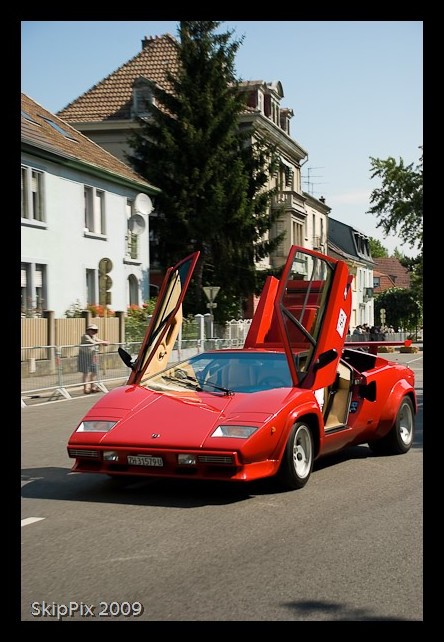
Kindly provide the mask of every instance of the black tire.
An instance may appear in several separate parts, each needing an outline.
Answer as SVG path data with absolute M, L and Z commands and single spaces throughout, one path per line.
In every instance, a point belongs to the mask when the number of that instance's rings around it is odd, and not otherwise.
M 312 472 L 314 459 L 314 443 L 312 429 L 304 422 L 297 422 L 293 427 L 288 438 L 278 476 L 280 483 L 287 489 L 292 490 L 299 489 L 305 486 Z
M 407 453 L 410 449 L 413 442 L 415 431 L 415 416 L 414 407 L 410 397 L 406 396 L 402 399 L 393 426 L 390 431 L 384 438 L 370 442 L 369 446 L 373 453 L 379 455 L 395 455 Z

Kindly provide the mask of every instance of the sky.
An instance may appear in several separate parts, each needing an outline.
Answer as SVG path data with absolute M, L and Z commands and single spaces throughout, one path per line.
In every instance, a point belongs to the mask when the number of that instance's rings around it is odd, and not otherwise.
M 406 165 L 419 163 L 423 141 L 423 22 L 419 20 L 343 21 L 321 21 L 222 21 L 219 30 L 233 32 L 232 39 L 242 40 L 235 59 L 236 76 L 242 80 L 281 81 L 284 95 L 280 105 L 293 110 L 290 135 L 309 155 L 302 168 L 303 190 L 318 198 L 323 196 L 331 209 L 330 217 L 352 226 L 381 242 L 391 255 L 395 248 L 409 256 L 416 256 L 416 249 L 404 244 L 394 235 L 385 237 L 375 216 L 368 213 L 371 192 L 381 186 L 379 180 L 371 177 L 371 158 L 403 160 Z M 138 54 L 144 37 L 159 36 L 169 33 L 177 38 L 179 21 L 21 21 L 21 91 L 52 113 L 56 113 Z

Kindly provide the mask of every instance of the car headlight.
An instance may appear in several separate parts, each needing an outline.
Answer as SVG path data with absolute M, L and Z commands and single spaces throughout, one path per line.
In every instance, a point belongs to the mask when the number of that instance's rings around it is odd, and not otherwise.
M 259 429 L 255 426 L 237 425 L 219 425 L 216 429 L 211 436 L 214 437 L 227 437 L 245 439 L 249 438 L 253 433 Z
M 117 421 L 104 421 L 100 420 L 98 421 L 83 421 L 79 426 L 75 432 L 108 432 L 116 425 Z

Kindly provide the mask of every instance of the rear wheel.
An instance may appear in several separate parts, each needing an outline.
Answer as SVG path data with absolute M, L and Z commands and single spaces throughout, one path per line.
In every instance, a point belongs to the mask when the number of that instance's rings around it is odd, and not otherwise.
M 314 456 L 314 446 L 313 435 L 310 427 L 304 422 L 297 422 L 292 429 L 287 442 L 283 458 L 278 475 L 280 482 L 288 489 L 292 490 L 302 488 L 307 483 L 312 471 Z
M 375 454 L 388 455 L 392 455 L 403 454 L 409 451 L 412 445 L 415 431 L 415 416 L 413 404 L 410 398 L 406 396 L 402 400 L 395 419 L 393 426 L 388 434 L 383 438 L 369 443 L 369 447 Z

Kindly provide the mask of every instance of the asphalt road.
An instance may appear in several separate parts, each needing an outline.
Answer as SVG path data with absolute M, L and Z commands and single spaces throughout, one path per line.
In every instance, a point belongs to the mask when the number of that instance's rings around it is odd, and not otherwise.
M 94 399 L 87 397 L 22 408 L 21 574 L 20 621 L 263 621 L 423 621 L 423 496 L 422 353 L 386 355 L 391 359 L 408 362 L 415 371 L 420 408 L 413 448 L 405 455 L 394 457 L 374 457 L 365 445 L 319 461 L 305 489 L 280 493 L 268 482 L 240 485 L 183 481 L 139 481 L 120 485 L 100 476 L 69 473 L 72 463 L 65 452 L 68 437 Z

